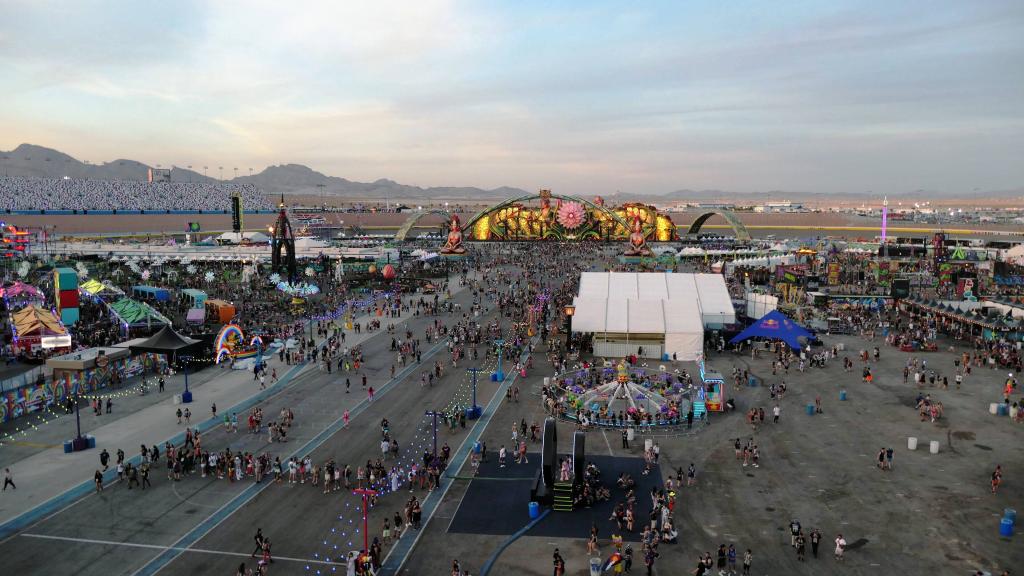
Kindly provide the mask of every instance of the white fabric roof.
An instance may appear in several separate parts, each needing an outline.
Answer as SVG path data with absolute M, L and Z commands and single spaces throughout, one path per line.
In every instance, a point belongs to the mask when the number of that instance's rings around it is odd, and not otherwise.
M 572 326 L 575 331 L 601 333 L 605 332 L 662 333 L 685 331 L 694 331 L 702 333 L 705 325 L 717 325 L 735 322 L 735 313 L 723 276 L 714 274 L 661 273 L 594 273 L 586 272 L 581 275 L 579 292 L 574 301 L 576 308 Z

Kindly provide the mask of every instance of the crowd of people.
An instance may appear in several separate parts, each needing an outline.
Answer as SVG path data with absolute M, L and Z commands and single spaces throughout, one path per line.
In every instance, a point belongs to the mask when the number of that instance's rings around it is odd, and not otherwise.
M 80 210 L 213 211 L 231 210 L 231 196 L 241 195 L 245 210 L 271 210 L 274 206 L 253 184 L 157 182 L 126 180 L 113 181 L 107 180 L 21 177 L 0 177 L 0 209 L 13 210 Z

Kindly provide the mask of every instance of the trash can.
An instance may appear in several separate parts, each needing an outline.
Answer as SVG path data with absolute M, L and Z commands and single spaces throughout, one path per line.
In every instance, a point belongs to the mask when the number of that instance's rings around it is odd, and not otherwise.
M 812 403 L 806 405 L 806 411 L 807 415 L 814 415 L 815 411 L 815 405 Z
M 543 382 L 544 386 L 549 386 L 550 384 L 550 377 L 544 377 Z
M 590 568 L 589 576 L 602 576 L 602 571 L 603 561 L 599 558 L 590 558 L 589 566 Z
M 1008 416 L 1009 412 L 1009 406 L 1005 403 L 998 404 L 997 415 L 1002 416 Z
M 748 386 L 751 387 L 757 387 L 758 383 L 756 378 L 752 376 L 751 375 L 748 379 Z
M 916 450 L 918 443 L 918 439 L 915 437 L 908 437 L 908 444 L 907 442 L 908 450 L 912 451 Z
M 534 501 L 528 503 L 529 516 L 531 520 L 538 518 L 540 514 L 540 510 L 539 503 Z
M 1001 537 L 1013 537 L 1013 532 L 1014 522 L 1007 518 L 1002 518 L 1000 522 L 1000 528 L 999 533 Z
M 1011 520 L 1011 522 L 1015 524 L 1016 518 L 1016 510 L 1012 508 L 1004 508 L 1004 518 Z
M 627 431 L 627 441 L 633 441 L 635 436 L 635 429 L 633 428 L 628 428 Z
M 839 400 L 842 401 L 846 401 L 847 399 L 847 394 L 846 390 L 840 390 L 839 396 Z
M 999 404 L 997 403 L 990 403 L 990 405 L 989 410 L 990 414 L 994 415 L 998 414 L 998 408 Z
M 933 454 L 938 454 L 939 452 L 939 441 L 931 441 L 930 444 L 930 453 Z
M 175 394 L 173 397 L 173 404 L 178 405 L 182 403 L 182 398 L 181 394 Z

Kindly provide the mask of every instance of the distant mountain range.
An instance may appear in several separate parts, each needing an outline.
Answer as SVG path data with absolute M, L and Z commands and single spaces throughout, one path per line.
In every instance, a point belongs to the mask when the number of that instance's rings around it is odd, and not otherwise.
M 417 200 L 450 200 L 499 199 L 528 195 L 527 191 L 512 187 L 485 189 L 473 187 L 421 187 L 401 184 L 388 179 L 380 179 L 370 183 L 356 182 L 339 177 L 325 175 L 301 164 L 283 164 L 269 167 L 256 174 L 223 180 L 228 183 L 251 183 L 268 195 L 289 194 L 324 195 L 370 199 Z M 145 180 L 150 166 L 138 161 L 121 159 L 100 163 L 85 163 L 57 150 L 30 144 L 22 144 L 10 152 L 0 151 L 0 169 L 4 175 L 28 177 L 65 177 L 110 180 Z M 631 201 L 654 201 L 660 203 L 693 202 L 723 202 L 754 203 L 783 200 L 807 203 L 820 203 L 824 200 L 844 202 L 880 202 L 880 196 L 861 193 L 825 194 L 809 192 L 775 191 L 744 193 L 715 190 L 697 190 L 682 189 L 671 192 L 643 194 L 627 193 L 605 194 L 606 199 L 613 204 Z M 926 201 L 936 199 L 999 199 L 1024 198 L 1024 186 L 1013 190 L 952 193 L 918 190 L 898 195 L 900 202 Z M 220 180 L 187 168 L 171 166 L 171 179 L 175 182 L 216 182 Z

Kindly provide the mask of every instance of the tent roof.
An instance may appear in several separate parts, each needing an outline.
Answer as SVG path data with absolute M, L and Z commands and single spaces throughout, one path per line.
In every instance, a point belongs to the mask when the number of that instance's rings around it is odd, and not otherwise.
M 37 288 L 20 281 L 15 281 L 9 286 L 0 288 L 0 296 L 7 298 L 20 297 L 28 297 L 40 300 L 45 300 L 45 295 Z
M 730 324 L 735 322 L 735 314 L 731 298 L 723 276 L 715 274 L 667 273 L 596 273 L 586 272 L 581 275 L 577 309 L 592 301 L 605 301 L 605 304 L 596 304 L 597 308 L 607 309 L 606 329 L 601 331 L 625 332 L 622 316 L 626 314 L 628 302 L 633 301 L 647 302 L 659 309 L 658 302 L 686 301 L 693 303 L 699 320 L 704 324 Z M 665 330 L 642 330 L 649 333 L 660 332 Z M 578 320 L 574 318 L 574 328 Z
M 172 323 L 167 318 L 151 307 L 147 304 L 128 298 L 124 298 L 109 305 L 109 307 L 122 321 L 131 325 L 144 324 L 150 322 L 168 324 Z
M 67 335 L 67 330 L 54 315 L 51 311 L 36 305 L 31 305 L 12 314 L 13 325 L 16 334 L 20 337 L 37 334 L 54 335 Z
M 756 337 L 764 337 L 776 340 L 782 340 L 795 350 L 801 349 L 799 337 L 810 338 L 813 334 L 777 310 L 773 310 L 747 328 L 729 341 L 733 343 Z
M 201 342 L 200 341 L 181 336 L 170 327 L 172 326 L 167 325 L 151 337 L 140 343 L 129 346 L 132 353 L 142 353 L 146 352 L 164 354 L 173 354 L 183 349 Z

